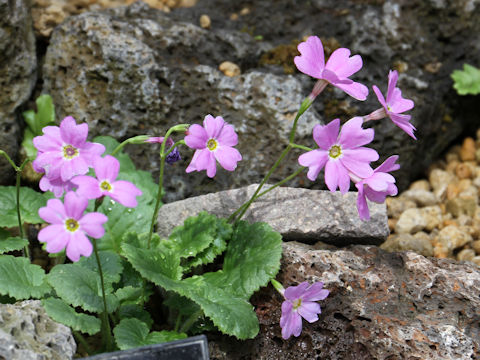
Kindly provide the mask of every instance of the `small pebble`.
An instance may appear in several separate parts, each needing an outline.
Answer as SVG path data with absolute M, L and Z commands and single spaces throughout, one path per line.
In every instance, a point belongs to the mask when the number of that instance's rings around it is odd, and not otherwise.
M 480 266 L 480 256 L 476 256 L 470 260 L 472 262 L 478 266 Z
M 480 255 L 480 240 L 476 240 L 472 242 L 471 246 L 473 250 L 474 250 L 476 254 Z
M 455 173 L 458 178 L 460 179 L 464 179 L 471 178 L 473 174 L 471 168 L 467 164 L 463 163 L 458 163 L 455 169 Z
M 225 61 L 219 65 L 219 70 L 225 74 L 223 75 L 229 76 L 227 77 L 232 77 L 240 75 L 241 73 L 239 66 L 229 61 Z
M 471 261 L 475 256 L 475 251 L 471 249 L 462 249 L 457 255 L 457 260 L 460 261 Z
M 478 198 L 469 196 L 467 197 L 458 197 L 448 200 L 447 201 L 446 206 L 447 212 L 451 213 L 453 216 L 457 217 L 461 215 L 461 214 L 465 214 L 469 216 L 473 216 L 477 208 L 477 204 Z
M 460 150 L 460 157 L 462 161 L 470 161 L 475 160 L 475 157 L 476 147 L 474 139 L 470 137 L 468 137 L 464 139 L 462 146 Z
M 430 191 L 431 188 L 429 183 L 427 180 L 423 179 L 422 180 L 418 180 L 411 183 L 409 187 L 410 190 L 423 190 Z
M 410 208 L 403 212 L 397 222 L 395 226 L 395 233 L 415 233 L 422 230 L 426 227 L 427 223 L 426 219 L 422 215 L 421 210 L 417 208 Z
M 400 196 L 402 198 L 413 201 L 420 207 L 425 206 L 429 206 L 437 204 L 439 201 L 437 197 L 431 192 L 427 190 L 416 189 L 414 190 L 408 190 L 402 193 Z
M 204 14 L 200 16 L 199 22 L 201 27 L 205 29 L 210 29 L 211 25 L 211 20 L 209 16 L 205 14 Z

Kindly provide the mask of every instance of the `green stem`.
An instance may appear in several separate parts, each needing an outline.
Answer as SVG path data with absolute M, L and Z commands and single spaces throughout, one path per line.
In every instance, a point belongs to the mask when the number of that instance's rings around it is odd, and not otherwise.
M 20 235 L 21 238 L 24 239 L 24 232 L 20 209 L 20 189 L 21 173 L 22 172 L 17 169 L 16 174 L 16 207 L 18 223 Z M 29 249 L 28 243 L 24 248 L 24 256 L 28 258 L 30 258 Z
M 5 151 L 1 150 L 0 151 L 0 155 L 3 155 L 6 159 L 11 165 L 15 170 L 16 172 L 19 169 L 13 161 Z
M 164 174 L 165 162 L 167 154 L 176 146 L 185 142 L 182 140 L 174 144 L 166 155 L 165 150 L 166 144 L 169 137 L 173 132 L 177 131 L 181 131 L 185 129 L 189 124 L 180 124 L 173 127 L 168 130 L 161 145 L 160 156 L 160 169 L 158 189 L 157 197 L 153 214 L 150 226 L 147 244 L 147 249 L 149 249 L 151 244 L 151 239 L 153 234 L 154 226 L 156 222 L 162 196 L 162 191 Z
M 129 144 L 129 139 L 126 140 L 121 143 L 114 149 L 110 155 L 112 156 L 116 156 L 114 155 L 121 150 L 125 145 Z
M 290 143 L 283 151 L 273 166 L 265 176 L 250 199 L 230 216 L 227 221 L 231 223 L 234 219 L 235 222 L 239 221 L 251 205 L 262 188 L 279 165 L 292 148 Z
M 91 355 L 92 353 L 91 349 L 85 339 L 78 331 L 72 330 L 72 332 L 74 336 L 79 343 L 81 343 L 88 355 Z
M 180 333 L 186 333 L 195 322 L 203 313 L 204 312 L 200 309 L 199 309 L 188 318 L 185 322 L 180 329 Z
M 97 263 L 101 282 L 102 296 L 103 300 L 104 310 L 101 315 L 102 323 L 102 339 L 104 342 L 107 351 L 111 351 L 114 347 L 111 332 L 110 324 L 108 316 L 107 304 L 106 300 L 104 278 L 101 263 L 98 252 L 96 241 L 93 237 L 92 242 Z
M 177 333 L 180 326 L 181 319 L 182 317 L 180 313 L 177 316 L 174 329 L 175 333 L 176 331 Z

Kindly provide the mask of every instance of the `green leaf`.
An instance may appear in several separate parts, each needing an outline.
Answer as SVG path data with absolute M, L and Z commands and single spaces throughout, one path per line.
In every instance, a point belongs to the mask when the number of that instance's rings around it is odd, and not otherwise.
M 134 249 L 137 254 L 143 254 L 144 258 L 144 264 L 146 268 L 154 269 L 161 274 L 169 278 L 179 280 L 182 275 L 182 269 L 180 266 L 180 258 L 170 249 L 158 244 L 158 240 L 154 241 L 149 250 L 145 244 L 148 233 L 139 235 L 135 233 L 128 233 L 125 237 L 124 242 L 122 246 L 122 250 L 125 251 L 125 246 L 128 245 Z M 140 272 L 143 275 L 135 265 L 127 256 L 127 258 L 136 270 Z M 154 239 L 158 239 L 158 235 L 156 233 Z
M 115 294 L 122 305 L 123 304 L 142 304 L 148 301 L 149 297 L 154 293 L 150 288 L 142 289 L 142 287 L 138 287 L 126 286 L 116 290 Z
M 25 128 L 23 139 L 21 145 L 25 150 L 26 153 L 26 157 L 32 159 L 36 158 L 37 154 L 37 150 L 33 144 L 33 141 L 34 135 L 31 129 L 27 127 L 28 128 Z
M 55 124 L 55 112 L 53 103 L 50 95 L 45 94 L 40 96 L 36 99 L 37 113 L 32 110 L 26 111 L 23 114 L 25 120 L 28 126 L 31 130 L 34 136 L 42 135 L 42 129 L 46 126 Z
M 135 319 L 124 319 L 113 330 L 116 343 L 121 350 L 122 350 L 160 343 L 176 340 L 187 338 L 187 335 L 183 333 L 179 333 L 172 331 L 149 332 L 149 327 L 142 321 Z
M 121 151 L 113 155 L 118 159 L 120 163 L 120 172 L 126 172 L 135 171 L 136 168 L 133 162 L 128 155 L 122 151 Z M 106 149 L 105 154 L 111 154 L 120 143 L 115 139 L 109 136 L 98 136 L 93 139 L 93 142 L 100 143 L 104 145 Z
M 273 231 L 271 227 L 265 223 L 257 223 L 251 224 L 243 221 L 238 224 L 234 231 L 233 236 L 228 245 L 224 261 L 223 270 L 213 273 L 204 274 L 205 279 L 211 284 L 219 287 L 239 297 L 249 299 L 253 293 L 263 286 L 267 285 L 271 279 L 275 277 L 280 268 L 280 261 L 282 253 L 282 236 L 277 232 Z
M 149 328 L 153 325 L 153 321 L 149 313 L 140 306 L 139 305 L 127 304 L 128 305 L 123 305 L 119 308 L 118 313 L 119 318 L 122 319 L 134 318 L 139 320 L 145 323 Z
M 98 255 L 99 255 L 102 271 L 104 277 L 104 281 L 111 284 L 119 282 L 123 268 L 120 256 L 115 253 L 108 251 L 99 251 Z M 81 257 L 77 264 L 87 269 L 94 270 L 97 274 L 97 278 L 99 275 L 98 266 L 97 262 L 96 257 L 92 255 L 93 256 L 87 257 Z
M 54 289 L 59 297 L 69 304 L 75 307 L 80 306 L 85 310 L 91 312 L 100 313 L 104 311 L 104 307 L 103 302 L 100 278 L 96 271 L 86 268 L 76 263 L 74 264 L 68 264 L 56 265 L 47 276 L 47 280 Z M 107 310 L 110 314 L 118 307 L 119 302 L 115 295 L 111 293 L 111 286 L 106 286 L 106 294 Z
M 46 206 L 46 203 L 50 196 L 35 191 L 27 187 L 20 187 L 20 211 L 23 222 L 34 224 L 42 223 L 44 222 L 38 215 L 38 211 L 40 207 Z M 0 186 L 0 227 L 18 227 L 18 222 L 16 206 L 16 186 Z
M 140 249 L 128 243 L 123 243 L 122 248 L 126 257 L 131 263 L 142 275 L 142 276 L 168 291 L 173 291 L 180 295 L 192 300 L 200 306 L 205 315 L 211 319 L 215 325 L 224 333 L 235 336 L 240 339 L 254 338 L 259 330 L 258 320 L 251 304 L 244 299 L 237 297 L 218 287 L 212 285 L 205 281 L 203 277 L 197 276 L 183 280 L 168 277 L 164 273 L 163 259 L 154 251 L 145 251 L 145 249 Z
M 9 255 L 0 255 L 0 295 L 8 295 L 19 300 L 33 298 L 40 298 L 51 290 L 51 289 L 45 280 L 45 272 L 40 266 L 32 264 L 28 259 L 21 257 L 16 257 Z
M 454 70 L 451 76 L 454 81 L 454 87 L 459 95 L 469 95 L 467 94 L 475 95 L 480 94 L 480 70 L 473 66 L 464 63 L 463 71 L 459 70 Z
M 42 300 L 42 304 L 49 316 L 54 320 L 68 326 L 74 330 L 93 335 L 99 332 L 101 327 L 101 323 L 100 319 L 94 316 L 76 312 L 76 310 L 60 299 L 56 298 L 48 298 Z
M 23 249 L 28 245 L 28 241 L 27 239 L 23 239 L 19 237 L 11 237 L 3 238 L 4 235 L 1 228 L 0 231 L 0 254 Z

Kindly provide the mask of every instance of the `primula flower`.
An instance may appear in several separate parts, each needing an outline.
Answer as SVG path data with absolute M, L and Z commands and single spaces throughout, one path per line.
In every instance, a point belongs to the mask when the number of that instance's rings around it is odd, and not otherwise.
M 54 126 L 48 126 L 42 129 L 44 135 L 35 137 L 32 142 L 39 152 L 33 163 L 34 169 L 43 169 L 46 175 L 49 180 L 60 178 L 64 183 L 77 175 L 82 175 L 88 172 L 89 166 L 93 166 L 93 160 L 104 152 L 105 148 L 102 144 L 86 142 L 88 131 L 88 126 L 86 123 L 77 125 L 74 118 L 70 116 L 61 121 L 60 127 Z
M 191 162 L 185 172 L 207 170 L 207 176 L 211 178 L 215 176 L 216 172 L 216 161 L 218 161 L 223 168 L 229 171 L 235 170 L 238 161 L 242 160 L 242 156 L 237 149 L 233 148 L 238 142 L 238 137 L 234 130 L 233 126 L 226 123 L 223 118 L 219 116 L 214 118 L 212 115 L 207 115 L 204 120 L 203 127 L 197 124 L 191 125 L 188 130 L 188 134 L 185 138 L 186 145 L 196 150 Z
M 88 205 L 88 201 L 84 196 L 79 196 L 73 192 L 69 192 L 65 195 L 64 204 L 58 199 L 49 199 L 46 207 L 39 208 L 39 216 L 50 225 L 42 229 L 38 234 L 38 241 L 47 243 L 46 250 L 51 253 L 56 253 L 61 251 L 66 247 L 66 254 L 69 259 L 74 262 L 78 261 L 81 255 L 90 257 L 93 247 L 86 235 L 99 239 L 103 236 L 105 231 L 102 225 L 109 219 L 103 214 L 95 212 L 83 214 Z
M 142 195 L 142 191 L 138 189 L 135 185 L 130 182 L 121 180 L 115 181 L 119 173 L 120 163 L 115 157 L 108 155 L 104 158 L 99 157 L 94 160 L 94 167 L 96 178 L 84 175 L 77 176 L 70 181 L 78 187 L 77 193 L 89 199 L 95 199 L 104 196 L 109 196 L 114 200 L 127 207 L 136 207 L 137 203 L 136 196 Z
M 318 320 L 318 316 L 321 312 L 321 306 L 315 301 L 323 300 L 329 295 L 329 291 L 323 288 L 323 282 L 318 282 L 311 285 L 307 282 L 303 282 L 297 286 L 293 286 L 285 289 L 284 294 L 285 300 L 282 304 L 282 313 L 280 321 L 280 325 L 282 329 L 282 335 L 283 339 L 288 339 L 292 335 L 298 337 L 302 330 L 302 318 L 312 323 Z
M 396 85 L 398 78 L 398 72 L 390 70 L 388 77 L 388 87 L 386 100 L 377 86 L 373 85 L 372 87 L 378 99 L 382 106 L 382 108 L 375 111 L 367 117 L 367 120 L 372 120 L 381 119 L 388 116 L 392 121 L 393 123 L 404 131 L 416 141 L 416 137 L 412 132 L 417 129 L 410 123 L 411 116 L 400 113 L 410 110 L 414 107 L 414 102 L 411 100 L 403 98 L 401 91 Z
M 75 187 L 73 183 L 69 180 L 65 181 L 62 181 L 61 178 L 50 179 L 49 180 L 47 176 L 43 176 L 40 180 L 39 185 L 40 189 L 45 192 L 50 191 L 54 194 L 55 197 L 60 198 L 64 192 L 67 192 L 71 190 Z
M 336 119 L 324 126 L 316 125 L 313 130 L 313 137 L 319 148 L 301 155 L 298 160 L 299 164 L 303 166 L 309 167 L 307 176 L 311 181 L 315 180 L 322 169 L 325 165 L 325 182 L 328 188 L 333 192 L 339 187 L 342 194 L 349 190 L 350 184 L 350 173 L 361 178 L 369 178 L 374 172 L 368 163 L 378 160 L 379 156 L 375 150 L 361 146 L 373 141 L 374 134 L 373 129 L 362 129 L 363 118 L 359 117 L 355 117 L 346 122 L 339 133 L 340 120 Z
M 367 178 L 362 179 L 355 184 L 358 190 L 357 207 L 359 215 L 362 220 L 370 220 L 370 215 L 366 199 L 378 203 L 383 203 L 387 196 L 392 196 L 396 195 L 398 191 L 395 185 L 395 178 L 387 172 L 398 170 L 401 166 L 396 163 L 399 155 L 395 155 L 388 158 L 378 167 L 374 171 L 373 175 Z
M 181 160 L 181 156 L 177 146 L 167 155 L 165 161 L 169 164 L 171 165 L 176 162 L 180 160 Z M 151 143 L 157 143 L 162 144 L 164 140 L 164 137 L 150 137 L 144 142 Z M 174 143 L 173 139 L 169 137 L 167 140 L 166 147 L 167 145 L 168 149 L 172 147 Z
M 299 71 L 325 82 L 322 87 L 316 85 L 315 96 L 329 83 L 345 92 L 351 96 L 358 100 L 365 100 L 368 94 L 368 89 L 365 85 L 352 81 L 349 77 L 360 70 L 363 65 L 362 59 L 360 55 L 355 55 L 350 58 L 350 50 L 345 48 L 339 48 L 332 53 L 326 64 L 325 63 L 323 46 L 321 40 L 316 36 L 311 36 L 306 41 L 299 44 L 298 49 L 301 55 L 294 58 L 295 64 Z

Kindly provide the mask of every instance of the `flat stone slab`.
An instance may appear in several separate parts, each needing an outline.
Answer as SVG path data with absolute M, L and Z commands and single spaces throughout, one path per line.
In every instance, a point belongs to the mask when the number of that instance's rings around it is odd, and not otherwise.
M 313 243 L 320 241 L 338 246 L 344 246 L 350 244 L 365 244 L 378 245 L 384 242 L 389 233 L 385 204 L 369 203 L 371 217 L 370 221 L 361 221 L 358 215 L 356 204 L 357 193 L 351 192 L 343 195 L 339 192 L 331 193 L 330 191 L 312 190 L 297 188 L 281 187 L 273 190 L 255 201 L 242 219 L 251 222 L 266 222 L 275 230 L 281 233 L 285 241 L 293 240 L 308 243 Z M 158 222 L 158 232 L 161 237 L 167 237 L 175 226 L 182 225 L 185 219 L 204 211 L 226 218 L 230 215 L 252 196 L 258 185 L 254 184 L 247 187 L 219 192 L 186 199 L 163 205 L 159 211 Z

